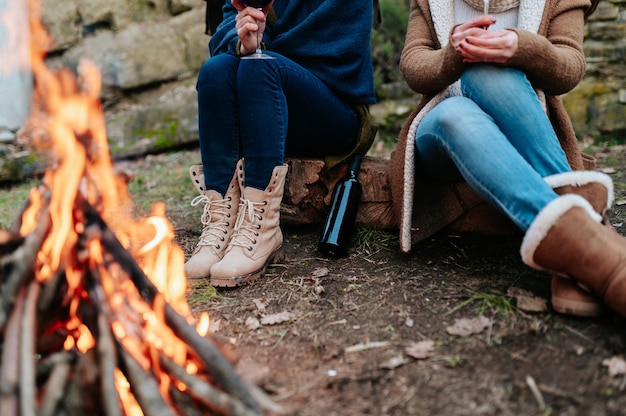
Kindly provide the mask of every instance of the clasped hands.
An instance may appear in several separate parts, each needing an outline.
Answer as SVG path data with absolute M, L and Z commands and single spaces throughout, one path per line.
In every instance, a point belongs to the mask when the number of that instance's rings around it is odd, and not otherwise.
M 467 63 L 489 62 L 504 64 L 514 55 L 518 47 L 518 37 L 517 33 L 511 30 L 504 30 L 490 31 L 486 29 L 495 22 L 494 18 L 488 15 L 484 15 L 454 27 L 450 40 L 456 51 L 463 57 L 463 61 Z

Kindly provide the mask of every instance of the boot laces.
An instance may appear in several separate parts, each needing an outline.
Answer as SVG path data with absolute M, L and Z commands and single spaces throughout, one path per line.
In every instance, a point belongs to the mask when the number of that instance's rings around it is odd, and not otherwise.
M 229 233 L 226 227 L 230 227 L 228 219 L 230 215 L 228 211 L 232 202 L 232 198 L 218 199 L 211 199 L 206 195 L 202 194 L 194 198 L 191 203 L 193 207 L 204 203 L 203 213 L 201 217 L 201 222 L 204 226 L 201 235 L 197 244 L 198 247 L 208 245 L 212 245 L 219 249 L 226 243 L 226 237 Z
M 242 198 L 240 201 L 239 212 L 237 217 L 237 221 L 235 225 L 235 231 L 229 244 L 232 246 L 238 246 L 244 248 L 249 251 L 252 251 L 252 246 L 257 244 L 260 233 L 261 225 L 259 224 L 255 224 L 255 219 L 261 221 L 263 218 L 261 214 L 265 213 L 266 201 L 256 202 Z

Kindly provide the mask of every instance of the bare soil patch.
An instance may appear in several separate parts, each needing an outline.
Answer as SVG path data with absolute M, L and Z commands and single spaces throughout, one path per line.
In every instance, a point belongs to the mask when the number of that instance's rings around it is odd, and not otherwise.
M 515 300 L 507 295 L 510 288 L 521 288 L 549 301 L 549 275 L 529 269 L 519 258 L 520 237 L 495 237 L 441 233 L 417 245 L 409 256 L 399 253 L 396 231 L 359 230 L 354 249 L 343 259 L 327 259 L 315 250 L 321 226 L 283 226 L 287 263 L 275 266 L 263 279 L 245 287 L 219 291 L 217 297 L 205 298 L 211 289 L 196 287 L 190 290 L 189 299 L 194 311 L 209 311 L 218 334 L 231 340 L 240 359 L 237 369 L 242 376 L 253 380 L 292 415 L 626 415 L 626 375 L 612 375 L 602 361 L 625 354 L 626 342 L 625 322 L 610 312 L 596 319 L 576 319 L 551 312 L 531 313 L 517 309 Z M 610 217 L 618 233 L 626 233 L 624 200 L 626 153 L 621 146 L 593 150 L 601 168 L 610 173 L 616 182 L 616 205 Z M 169 216 L 177 231 L 176 238 L 188 256 L 198 237 L 199 210 L 171 210 Z M 482 317 L 490 321 L 479 333 L 469 336 L 451 335 L 447 328 L 462 318 Z M 415 352 L 406 349 L 421 341 L 432 341 L 432 348 L 423 359 L 414 358 Z M 137 163 L 137 169 L 146 169 L 146 163 L 167 163 L 166 156 Z M 187 167 L 172 166 L 171 173 Z M 175 164 L 181 157 L 170 158 Z

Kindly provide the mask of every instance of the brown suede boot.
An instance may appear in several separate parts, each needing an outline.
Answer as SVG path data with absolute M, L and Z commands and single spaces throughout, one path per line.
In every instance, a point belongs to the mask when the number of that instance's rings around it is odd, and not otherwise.
M 608 214 L 613 202 L 613 183 L 611 178 L 604 173 L 593 171 L 574 171 L 549 176 L 544 179 L 554 190 L 558 195 L 575 194 L 580 195 L 590 203 L 595 212 L 602 216 L 602 221 L 607 227 L 611 227 Z M 551 284 L 551 303 L 554 310 L 559 313 L 582 317 L 593 317 L 601 315 L 606 310 L 601 301 L 571 278 L 553 273 Z
M 587 288 L 607 305 L 621 316 L 626 318 L 626 239 L 617 233 L 601 224 L 601 218 L 584 198 L 572 194 L 560 197 L 546 206 L 538 215 L 525 235 L 521 248 L 522 259 L 528 265 L 535 268 L 569 276 L 577 282 Z
M 243 160 L 239 160 L 234 175 L 224 196 L 213 190 L 206 191 L 204 187 L 204 177 L 202 165 L 195 165 L 190 168 L 190 176 L 200 195 L 193 200 L 191 204 L 193 206 L 204 204 L 201 222 L 204 227 L 194 252 L 184 266 L 185 274 L 189 280 L 209 279 L 211 267 L 223 257 L 234 228 L 240 201 L 241 191 L 239 183 L 239 177 L 243 181 L 244 170 L 243 165 Z
M 288 165 L 274 167 L 270 182 L 264 191 L 249 187 L 243 187 L 241 202 L 235 230 L 223 259 L 211 267 L 210 283 L 214 286 L 221 287 L 232 287 L 252 282 L 262 276 L 270 263 L 282 262 L 284 258 L 282 247 L 283 237 L 279 224 L 280 208 Z

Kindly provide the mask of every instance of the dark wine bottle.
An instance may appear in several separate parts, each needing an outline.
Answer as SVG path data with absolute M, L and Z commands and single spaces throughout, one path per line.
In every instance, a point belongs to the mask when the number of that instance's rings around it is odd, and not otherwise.
M 332 197 L 330 207 L 318 245 L 318 250 L 324 254 L 333 257 L 340 257 L 346 255 L 350 246 L 357 213 L 362 194 L 362 187 L 357 178 L 362 159 L 362 155 L 354 155 L 349 165 L 348 173 L 335 186 Z

